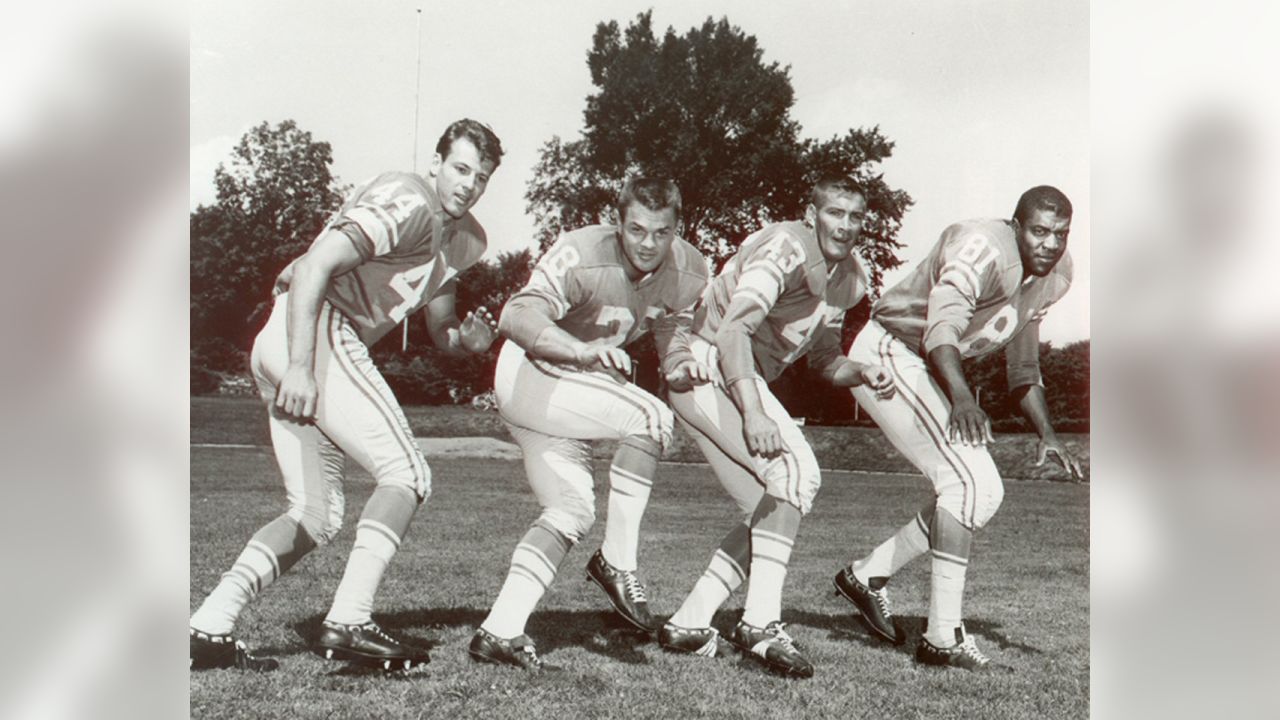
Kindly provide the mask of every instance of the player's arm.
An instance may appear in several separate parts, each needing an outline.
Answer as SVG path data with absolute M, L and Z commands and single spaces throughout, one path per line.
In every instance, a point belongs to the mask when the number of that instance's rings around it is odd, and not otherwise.
M 698 362 L 691 351 L 692 327 L 694 309 L 691 305 L 683 311 L 666 316 L 655 323 L 654 331 L 656 348 L 661 361 L 661 371 L 670 389 L 676 392 L 684 392 L 690 390 L 694 385 L 705 384 L 711 380 L 710 369 Z
M 457 356 L 469 353 L 481 353 L 487 351 L 497 336 L 496 322 L 488 309 L 482 306 L 469 313 L 459 322 L 456 312 L 456 295 L 457 281 L 449 282 L 426 306 L 426 320 L 429 333 L 436 346 L 447 353 Z
M 955 236 L 946 241 L 941 258 L 943 264 L 928 298 L 925 334 L 923 338 L 924 351 L 937 379 L 950 400 L 952 407 L 948 425 L 948 440 L 973 445 L 981 445 L 993 440 L 990 420 L 978 405 L 964 375 L 961 363 L 960 340 L 971 322 L 983 282 L 995 282 L 995 262 L 999 257 L 997 251 L 983 235 Z
M 855 362 L 843 355 L 840 344 L 841 326 L 823 323 L 818 329 L 810 355 L 810 366 L 818 371 L 824 379 L 837 387 L 853 387 L 865 384 L 874 390 L 880 399 L 888 399 L 892 397 L 895 390 L 891 375 L 886 368 L 878 365 Z
M 1006 349 L 1007 377 L 1012 396 L 1035 429 L 1040 438 L 1037 444 L 1037 465 L 1043 465 L 1050 454 L 1077 480 L 1083 480 L 1085 476 L 1082 464 L 1058 437 L 1052 426 L 1039 365 L 1039 320 L 1035 320 L 1023 328 L 1011 341 Z
M 556 322 L 566 316 L 580 290 L 570 272 L 579 263 L 579 255 L 573 246 L 558 241 L 536 265 L 528 283 L 507 302 L 500 316 L 498 330 L 505 337 L 519 345 L 531 356 L 554 362 L 571 364 L 620 373 L 625 377 L 631 374 L 630 357 L 620 348 L 588 345 L 558 326 Z
M 318 390 L 314 376 L 314 363 L 319 311 L 331 278 L 349 271 L 362 262 L 362 256 L 345 233 L 332 230 L 325 233 L 313 243 L 308 252 L 291 265 L 293 269 L 289 287 L 287 325 L 289 365 L 277 389 L 275 404 L 281 411 L 303 420 L 309 420 L 315 417 Z
M 789 275 L 799 271 L 799 281 L 803 282 L 803 249 L 783 235 L 759 250 L 756 257 L 747 259 L 714 341 L 720 357 L 720 369 L 731 398 L 743 417 L 743 433 L 750 452 L 766 457 L 776 456 L 783 449 L 778 425 L 765 414 L 759 392 L 751 337 L 765 320 L 786 285 Z

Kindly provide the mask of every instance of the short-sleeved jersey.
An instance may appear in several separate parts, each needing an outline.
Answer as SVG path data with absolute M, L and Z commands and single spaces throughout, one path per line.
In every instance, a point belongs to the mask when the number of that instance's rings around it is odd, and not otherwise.
M 563 235 L 538 262 L 528 283 L 509 301 L 504 314 L 538 306 L 538 312 L 577 339 L 589 344 L 622 347 L 635 341 L 652 328 L 659 334 L 660 349 L 669 337 L 664 334 L 673 330 L 672 323 L 691 321 L 693 308 L 706 285 L 709 273 L 705 259 L 697 249 L 679 237 L 672 239 L 668 257 L 659 268 L 633 283 L 626 275 L 626 260 L 620 246 L 619 227 L 611 225 L 596 225 L 579 229 Z M 526 325 L 525 332 L 512 336 L 524 346 L 531 347 L 541 329 Z
M 1010 221 L 998 219 L 976 219 L 948 226 L 928 256 L 909 275 L 882 296 L 872 310 L 872 318 L 900 340 L 924 356 L 942 345 L 956 346 L 964 358 L 979 357 L 1008 345 L 1009 388 L 1039 383 L 1038 346 L 1039 322 L 1047 309 L 1067 292 L 1072 278 L 1072 258 L 1065 253 L 1046 277 L 1024 277 L 1014 227 Z
M 325 298 L 351 320 L 364 343 L 370 346 L 406 317 L 423 307 L 455 277 L 479 260 L 486 248 L 486 234 L 470 212 L 456 220 L 444 212 L 433 187 L 422 177 L 412 173 L 392 172 L 379 175 L 356 189 L 325 228 L 345 233 L 364 261 L 347 273 L 332 278 Z
M 750 340 L 750 349 L 720 347 L 722 371 L 727 383 L 757 375 L 770 383 L 788 366 L 813 349 L 811 364 L 825 374 L 833 373 L 841 357 L 840 336 L 845 314 L 865 296 L 868 289 L 867 275 L 854 254 L 829 268 L 814 231 L 799 221 L 772 224 L 749 236 L 708 287 L 694 320 L 694 332 L 712 343 L 727 328 L 740 328 Z

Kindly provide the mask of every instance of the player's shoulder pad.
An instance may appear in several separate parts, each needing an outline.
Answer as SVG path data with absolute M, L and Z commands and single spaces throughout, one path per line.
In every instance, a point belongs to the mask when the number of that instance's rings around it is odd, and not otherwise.
M 469 267 L 477 263 L 487 250 L 487 234 L 476 218 L 468 211 L 463 217 L 458 219 L 454 225 L 454 234 L 450 244 L 453 248 L 454 257 L 453 264 L 461 270 Z
M 1064 251 L 1063 255 L 1054 267 L 1053 274 L 1061 278 L 1069 285 L 1073 280 L 1074 267 L 1072 258 L 1069 251 Z
M 430 197 L 426 180 L 422 176 L 415 173 L 400 171 L 389 171 L 378 174 L 360 186 L 356 193 L 362 197 L 367 196 L 387 186 L 394 185 L 396 193 L 414 193 L 426 197 Z
M 673 271 L 672 275 L 675 281 L 675 291 L 669 301 L 673 308 L 682 308 L 693 304 L 700 298 L 709 280 L 710 274 L 707 260 L 699 250 L 682 238 L 678 237 L 672 241 L 669 260 Z
M 563 233 L 555 245 L 559 248 L 573 248 L 564 252 L 572 253 L 575 257 L 574 267 L 587 268 L 620 264 L 621 259 L 617 241 L 617 227 L 612 225 L 591 225 Z

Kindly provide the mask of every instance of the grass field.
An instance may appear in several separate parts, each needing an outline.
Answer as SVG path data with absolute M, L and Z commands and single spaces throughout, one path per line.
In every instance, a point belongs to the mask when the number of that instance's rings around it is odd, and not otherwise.
M 1076 718 L 1088 716 L 1088 485 L 1010 481 L 1002 511 L 976 541 L 966 597 L 967 624 L 982 648 L 1007 670 L 984 675 L 916 667 L 909 646 L 897 649 L 874 641 L 831 589 L 831 577 L 841 564 L 890 534 L 930 495 L 923 478 L 827 472 L 813 512 L 802 526 L 784 596 L 784 619 L 818 669 L 810 681 L 787 681 L 767 675 L 748 661 L 674 656 L 617 628 L 601 591 L 583 581 L 582 567 L 602 536 L 602 524 L 571 554 L 528 628 L 548 661 L 566 667 L 565 673 L 538 677 L 469 662 L 465 647 L 501 585 L 513 546 L 537 512 L 516 461 L 433 460 L 434 494 L 415 521 L 383 584 L 374 614 L 387 628 L 434 647 L 432 664 L 408 674 L 385 676 L 322 660 L 306 651 L 332 596 L 353 538 L 354 521 L 373 487 L 371 478 L 353 467 L 347 483 L 347 526 L 331 546 L 313 553 L 250 605 L 237 630 L 256 649 L 281 661 L 281 670 L 263 675 L 216 670 L 191 674 L 191 716 L 203 718 L 681 718 Z M 282 510 L 283 494 L 269 448 L 194 447 L 191 456 L 191 590 L 193 610 L 254 531 Z M 646 517 L 641 570 L 658 614 L 671 614 L 703 568 L 719 538 L 734 520 L 728 501 L 706 467 L 664 464 Z M 927 609 L 927 561 L 920 560 L 894 580 L 894 602 L 915 643 Z M 744 594 L 740 591 L 716 619 L 723 632 L 734 622 Z

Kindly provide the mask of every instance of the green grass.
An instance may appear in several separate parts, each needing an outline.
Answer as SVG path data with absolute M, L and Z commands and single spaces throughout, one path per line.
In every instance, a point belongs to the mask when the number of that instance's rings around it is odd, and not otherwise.
M 599 590 L 583 581 L 582 567 L 602 536 L 602 523 L 572 552 L 527 628 L 548 661 L 567 668 L 563 674 L 535 678 L 504 668 L 473 665 L 465 647 L 496 594 L 515 543 L 538 512 L 518 463 L 494 460 L 434 460 L 434 493 L 412 527 L 382 586 L 374 614 L 389 629 L 434 646 L 431 665 L 401 677 L 359 671 L 311 655 L 307 649 L 332 596 L 352 541 L 355 521 L 373 486 L 370 477 L 354 468 L 347 481 L 347 525 L 332 545 L 313 553 L 248 607 L 237 631 L 263 654 L 280 659 L 282 670 L 262 675 L 226 670 L 191 674 L 191 716 L 203 718 L 601 718 L 605 717 L 934 718 L 1080 718 L 1088 715 L 1088 486 L 1042 482 L 1010 482 L 1002 512 L 977 539 L 966 595 L 967 625 L 985 651 L 1012 672 L 983 675 L 916 667 L 907 648 L 893 648 L 872 639 L 844 601 L 832 596 L 831 577 L 840 565 L 893 532 L 931 494 L 923 479 L 829 471 L 812 513 L 801 528 L 784 595 L 784 618 L 818 670 L 810 681 L 787 681 L 765 674 L 749 661 L 673 656 L 618 629 Z M 282 510 L 283 494 L 269 448 L 196 448 L 191 453 L 191 590 L 193 610 L 255 530 Z M 663 464 L 645 521 L 641 572 L 648 584 L 656 613 L 671 614 L 700 573 L 719 538 L 735 519 L 729 502 L 706 467 Z M 927 561 L 919 560 L 894 579 L 894 602 L 915 642 L 927 607 Z M 741 590 L 716 619 L 726 631 L 742 605 Z

